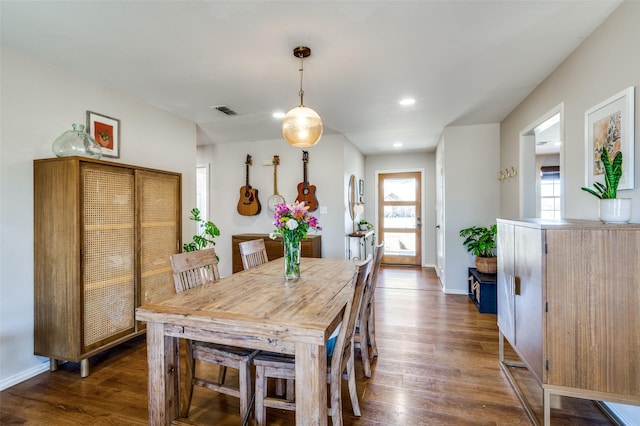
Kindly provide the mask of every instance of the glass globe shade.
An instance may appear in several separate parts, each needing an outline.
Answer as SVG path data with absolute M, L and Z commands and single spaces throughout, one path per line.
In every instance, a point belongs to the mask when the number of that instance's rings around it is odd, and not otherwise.
M 285 139 L 291 146 L 302 148 L 307 148 L 313 146 L 318 142 L 322 135 L 323 127 L 321 118 L 313 109 L 302 106 L 291 109 L 285 116 L 282 122 L 282 132 Z

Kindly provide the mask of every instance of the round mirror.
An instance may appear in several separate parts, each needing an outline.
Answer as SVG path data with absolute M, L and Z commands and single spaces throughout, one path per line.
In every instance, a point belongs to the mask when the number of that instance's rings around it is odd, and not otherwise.
M 354 210 L 356 199 L 356 180 L 354 175 L 351 175 L 349 180 L 348 197 L 348 202 L 349 206 L 348 207 L 350 216 L 353 221 L 355 218 L 355 208 Z

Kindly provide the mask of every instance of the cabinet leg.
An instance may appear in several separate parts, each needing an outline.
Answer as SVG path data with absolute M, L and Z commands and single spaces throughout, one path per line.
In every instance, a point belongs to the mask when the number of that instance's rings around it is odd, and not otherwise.
M 50 370 L 51 372 L 55 372 L 58 368 L 58 363 L 57 359 L 51 358 L 50 359 Z
M 86 359 L 82 359 L 80 362 L 80 373 L 82 378 L 84 378 L 88 377 L 89 373 L 89 360 L 88 358 Z

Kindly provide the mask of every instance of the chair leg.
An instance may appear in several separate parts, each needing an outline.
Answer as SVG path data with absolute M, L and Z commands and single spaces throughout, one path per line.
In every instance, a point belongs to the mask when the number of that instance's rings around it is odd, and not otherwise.
M 250 362 L 245 362 L 238 365 L 239 375 L 239 381 L 240 403 L 240 414 L 243 419 L 249 409 L 251 397 L 252 388 L 251 379 Z
M 363 365 L 364 369 L 364 373 L 366 377 L 371 377 L 371 370 L 369 358 L 368 328 L 368 317 L 365 315 L 363 315 L 359 322 L 360 322 L 359 326 L 360 352 Z
M 221 365 L 219 368 L 218 384 L 221 385 L 223 385 L 226 379 L 226 377 L 227 367 Z
M 188 417 L 189 412 L 192 399 L 194 386 L 193 381 L 195 374 L 196 361 L 193 357 L 192 341 L 188 339 L 187 344 L 186 364 L 185 379 L 185 396 L 183 404 L 181 408 L 181 416 Z
M 255 418 L 257 426 L 261 426 L 266 425 L 266 408 L 264 405 L 264 400 L 266 396 L 267 383 L 267 379 L 265 376 L 265 368 L 262 366 L 256 366 L 255 371 L 256 376 L 255 377 L 256 384 L 255 397 Z
M 375 299 L 372 297 L 369 309 L 368 324 L 367 328 L 368 332 L 368 340 L 370 345 L 372 349 L 372 357 L 377 357 L 378 353 L 377 346 L 375 338 Z
M 289 378 L 286 382 L 286 397 L 287 401 L 294 401 L 295 399 L 295 380 Z
M 341 378 L 342 374 L 340 373 L 338 374 L 332 374 L 332 377 L 330 385 L 330 396 L 331 406 L 332 426 L 342 426 L 342 412 L 341 389 Z
M 349 392 L 354 414 L 355 416 L 360 417 L 361 415 L 358 398 L 355 377 L 355 366 L 353 350 L 353 345 L 352 348 L 352 354 L 348 361 L 346 366 L 348 383 Z

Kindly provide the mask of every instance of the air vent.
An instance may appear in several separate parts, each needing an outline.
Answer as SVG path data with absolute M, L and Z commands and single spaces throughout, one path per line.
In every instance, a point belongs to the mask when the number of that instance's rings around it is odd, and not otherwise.
M 235 115 L 237 115 L 237 113 L 228 107 L 224 105 L 220 105 L 211 107 L 225 114 L 230 116 Z

